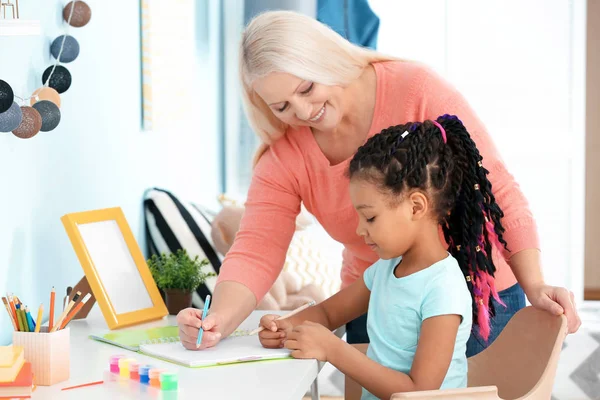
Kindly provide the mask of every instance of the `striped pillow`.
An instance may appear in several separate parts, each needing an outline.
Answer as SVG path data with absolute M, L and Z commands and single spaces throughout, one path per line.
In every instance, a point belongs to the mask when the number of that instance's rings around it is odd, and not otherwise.
M 205 267 L 205 271 L 218 273 L 223 259 L 214 248 L 211 238 L 211 222 L 214 215 L 199 205 L 181 201 L 169 191 L 157 188 L 146 190 L 144 198 L 144 209 L 147 246 L 147 252 L 149 256 L 162 253 L 173 253 L 180 249 L 185 249 L 192 258 L 197 255 L 202 259 L 207 258 L 210 264 Z M 201 285 L 193 295 L 193 306 L 202 308 L 205 297 L 213 292 L 217 277 L 210 277 L 205 283 Z

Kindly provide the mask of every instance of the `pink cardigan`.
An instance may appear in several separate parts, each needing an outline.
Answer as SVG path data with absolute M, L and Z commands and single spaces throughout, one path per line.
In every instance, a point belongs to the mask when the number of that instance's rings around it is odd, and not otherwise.
M 270 288 L 282 269 L 288 247 L 295 229 L 295 219 L 299 212 L 301 201 L 318 220 L 331 237 L 344 245 L 342 275 L 343 288 L 355 281 L 378 257 L 355 232 L 358 218 L 349 198 L 349 182 L 345 175 L 350 159 L 332 166 L 319 148 L 310 130 L 304 126 L 297 130 L 291 129 L 264 154 L 256 167 L 248 194 L 245 213 L 234 244 L 228 253 L 221 268 L 218 282 L 235 281 L 249 287 L 259 302 Z M 490 136 L 467 102 L 457 90 L 430 69 L 418 63 L 395 61 L 374 64 L 377 80 L 376 103 L 369 137 L 392 125 L 435 118 L 443 114 L 455 114 L 462 120 L 480 150 L 497 201 L 504 212 L 503 226 L 507 229 L 504 236 L 512 253 L 503 252 L 504 259 L 496 259 L 496 287 L 499 291 L 516 284 L 516 279 L 506 261 L 511 255 L 525 249 L 540 248 L 536 225 L 527 201 L 513 177 L 507 170 Z

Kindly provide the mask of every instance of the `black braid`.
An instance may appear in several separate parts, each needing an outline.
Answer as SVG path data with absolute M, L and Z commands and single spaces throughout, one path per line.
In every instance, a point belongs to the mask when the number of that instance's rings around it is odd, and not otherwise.
M 407 189 L 420 189 L 430 197 L 433 209 L 442 227 L 445 239 L 449 246 L 448 250 L 457 260 L 466 280 L 473 299 L 473 322 L 478 325 L 483 337 L 487 339 L 489 332 L 489 315 L 495 315 L 491 296 L 498 297 L 492 281 L 496 270 L 492 257 L 493 243 L 508 250 L 506 242 L 503 237 L 504 229 L 501 223 L 503 214 L 492 192 L 492 186 L 487 177 L 489 172 L 483 166 L 482 157 L 462 122 L 455 116 L 445 115 L 436 119 L 446 132 L 448 143 L 444 142 L 439 128 L 431 121 L 409 123 L 391 127 L 372 137 L 359 149 L 349 165 L 349 177 L 365 179 L 375 184 L 384 192 L 399 196 Z

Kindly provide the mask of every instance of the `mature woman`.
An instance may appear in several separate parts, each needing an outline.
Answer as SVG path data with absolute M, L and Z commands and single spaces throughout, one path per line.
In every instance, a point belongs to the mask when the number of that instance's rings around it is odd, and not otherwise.
M 247 117 L 263 144 L 256 157 L 254 173 L 240 230 L 221 268 L 209 316 L 201 322 L 199 310 L 185 309 L 178 316 L 181 340 L 188 349 L 195 349 L 199 326 L 205 329 L 201 348 L 213 346 L 222 338 L 230 334 L 250 313 L 272 285 L 282 268 L 302 202 L 332 237 L 344 245 L 342 275 L 344 287 L 361 278 L 363 271 L 377 259 L 377 254 L 355 233 L 358 217 L 349 199 L 349 181 L 345 176 L 349 161 L 360 146 L 370 137 L 385 128 L 410 121 L 421 121 L 445 114 L 459 115 L 482 153 L 497 202 L 505 213 L 502 222 L 509 251 L 502 249 L 496 260 L 496 287 L 505 306 L 497 304 L 490 339 L 487 343 L 473 332 L 468 344 L 468 356 L 474 355 L 491 343 L 516 311 L 525 306 L 525 295 L 534 306 L 555 314 L 566 313 L 570 333 L 576 331 L 580 324 L 571 293 L 567 289 L 545 285 L 541 271 L 539 246 L 536 224 L 524 195 L 503 163 L 490 136 L 465 99 L 450 85 L 429 69 L 419 63 L 399 60 L 352 44 L 318 21 L 296 13 L 279 11 L 263 13 L 250 22 L 243 34 L 240 51 L 240 69 L 243 98 Z M 347 338 L 350 343 L 368 343 L 364 316 L 347 324 Z

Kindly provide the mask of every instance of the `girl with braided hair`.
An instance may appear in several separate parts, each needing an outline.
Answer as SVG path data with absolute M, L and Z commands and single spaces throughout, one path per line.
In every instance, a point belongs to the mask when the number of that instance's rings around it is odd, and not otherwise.
M 435 120 L 390 127 L 372 137 L 360 148 L 349 163 L 350 197 L 359 217 L 356 232 L 381 259 L 363 272 L 363 277 L 328 300 L 289 319 L 279 320 L 273 315 L 265 315 L 260 322 L 267 330 L 259 337 L 266 347 L 273 347 L 272 332 L 286 331 L 285 347 L 293 349 L 293 356 L 317 358 L 331 363 L 363 387 L 363 398 L 388 398 L 395 392 L 467 387 L 467 364 L 466 347 L 472 326 L 486 342 L 490 334 L 490 316 L 494 315 L 493 298 L 503 307 L 494 285 L 495 267 L 491 252 L 509 247 L 503 237 L 502 211 L 495 200 L 483 158 L 463 124 L 456 116 L 444 115 Z M 370 343 L 366 356 L 334 335 L 331 330 L 363 314 L 368 309 L 367 327 Z
M 415 216 L 410 216 L 417 219 L 425 218 L 425 222 L 433 227 L 442 226 L 444 244 L 433 237 L 416 244 L 425 254 L 416 254 L 416 258 L 436 254 L 435 248 L 446 259 L 445 250 L 456 260 L 471 294 L 472 300 L 473 321 L 479 335 L 487 342 L 490 335 L 490 315 L 494 315 L 495 311 L 492 299 L 506 308 L 500 299 L 494 285 L 495 266 L 491 252 L 509 249 L 502 235 L 505 230 L 501 222 L 503 213 L 496 201 L 480 153 L 463 124 L 456 116 L 445 115 L 435 120 L 422 123 L 411 123 L 388 128 L 372 138 L 357 151 L 349 166 L 350 187 L 354 203 L 365 196 L 360 190 L 365 189 L 368 194 L 387 195 L 393 211 L 402 203 L 411 208 L 410 198 L 413 194 L 418 203 L 412 205 Z M 397 235 L 382 229 L 376 229 L 375 211 L 371 205 L 361 203 L 357 206 L 360 221 L 357 233 L 364 238 L 383 259 L 393 259 L 403 255 L 405 260 L 410 251 L 401 247 L 406 245 L 405 229 L 394 227 L 393 218 L 384 218 L 384 227 L 399 231 Z M 385 242 L 379 247 L 378 240 L 369 234 L 370 230 L 384 233 Z M 391 254 L 386 250 L 388 245 L 397 252 Z M 420 240 L 418 232 L 414 238 Z M 361 224 L 364 218 L 367 224 Z
M 473 253 L 470 243 L 460 243 L 463 234 L 472 241 L 475 233 L 466 230 L 482 218 L 461 220 L 458 216 L 474 210 L 458 210 L 446 219 L 456 231 L 446 232 L 454 247 L 451 254 L 458 259 L 464 255 L 477 266 L 473 279 L 480 283 L 487 279 L 481 259 L 492 255 L 495 271 L 486 270 L 489 275 L 494 274 L 498 298 L 506 307 L 494 298 L 491 304 L 496 308 L 487 342 L 484 330 L 474 329 L 467 345 L 467 355 L 474 355 L 487 347 L 515 313 L 525 305 L 525 295 L 533 306 L 555 314 L 566 314 L 570 333 L 576 331 L 581 324 L 569 290 L 548 285 L 543 280 L 536 223 L 525 197 L 503 162 L 490 134 L 462 95 L 430 68 L 420 63 L 396 58 L 354 45 L 317 20 L 301 14 L 283 11 L 270 11 L 256 16 L 245 29 L 241 37 L 239 57 L 240 89 L 248 122 L 262 142 L 255 159 L 252 179 L 239 232 L 220 269 L 208 316 L 203 320 L 200 310 L 188 308 L 178 314 L 179 335 L 185 348 L 196 350 L 214 346 L 237 328 L 269 290 L 282 270 L 295 227 L 295 220 L 303 204 L 329 235 L 344 246 L 341 274 L 342 289 L 362 279 L 364 271 L 380 258 L 376 248 L 368 246 L 354 230 L 360 221 L 349 196 L 349 181 L 345 174 L 357 149 L 382 129 L 408 121 L 432 120 L 445 113 L 459 115 L 485 161 L 493 191 L 482 181 L 476 195 L 484 196 L 483 208 L 496 201 L 504 213 L 499 239 L 507 241 L 508 246 L 480 246 L 482 251 Z M 369 343 L 365 314 L 346 324 L 347 341 L 351 343 Z M 455 153 L 442 167 L 464 167 L 465 157 L 471 154 L 468 147 Z M 485 209 L 489 223 L 500 229 L 499 211 Z M 487 307 L 487 286 L 473 286 Z M 475 179 L 481 171 L 465 171 L 463 179 Z M 201 346 L 196 346 L 200 326 L 204 331 Z M 421 167 L 424 158 L 419 156 L 410 161 Z M 262 332 L 277 337 L 286 332 Z M 450 204 L 439 204 L 445 210 Z M 430 150 L 425 145 L 418 150 Z

